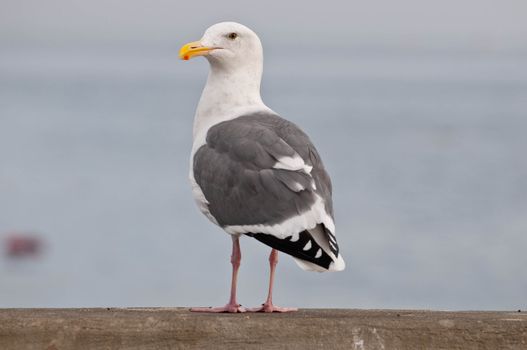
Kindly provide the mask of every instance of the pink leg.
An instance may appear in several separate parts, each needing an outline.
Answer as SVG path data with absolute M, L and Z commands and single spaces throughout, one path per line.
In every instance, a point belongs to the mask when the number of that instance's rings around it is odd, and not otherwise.
M 247 310 L 237 303 L 236 298 L 237 275 L 240 266 L 241 256 L 241 252 L 240 248 L 239 239 L 237 236 L 232 236 L 233 244 L 231 259 L 231 262 L 233 266 L 232 274 L 231 287 L 231 292 L 229 302 L 225 306 L 221 307 L 195 308 L 191 308 L 190 311 L 195 312 L 223 313 L 226 312 L 230 313 L 243 312 Z
M 288 312 L 297 311 L 297 308 L 292 308 L 278 307 L 273 305 L 272 298 L 272 293 L 274 281 L 274 275 L 276 266 L 278 262 L 278 251 L 273 248 L 269 257 L 270 267 L 270 276 L 268 296 L 266 301 L 261 307 L 248 309 L 248 311 L 255 312 Z

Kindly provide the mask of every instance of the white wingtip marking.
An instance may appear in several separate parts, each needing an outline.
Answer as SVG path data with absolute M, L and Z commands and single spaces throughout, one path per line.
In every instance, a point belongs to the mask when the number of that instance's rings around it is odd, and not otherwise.
M 315 258 L 320 258 L 320 257 L 322 254 L 322 250 L 323 249 L 319 248 L 315 256 Z
M 334 272 L 341 271 L 345 269 L 346 265 L 342 257 L 343 256 L 339 254 L 339 256 L 336 261 L 333 261 L 330 265 L 328 269 L 326 269 L 320 266 L 310 262 L 293 257 L 294 260 L 297 265 L 304 270 L 308 271 L 323 272 Z
M 312 243 L 311 245 L 311 240 L 309 240 L 304 247 L 303 250 L 306 251 L 310 249 L 311 249 Z
M 307 261 L 299 259 L 293 257 L 294 260 L 297 265 L 304 270 L 309 271 L 322 272 L 329 271 L 317 265 Z
M 336 261 L 333 261 L 330 265 L 328 271 L 341 271 L 345 269 L 346 265 L 344 259 L 343 259 L 341 254 L 340 253 Z

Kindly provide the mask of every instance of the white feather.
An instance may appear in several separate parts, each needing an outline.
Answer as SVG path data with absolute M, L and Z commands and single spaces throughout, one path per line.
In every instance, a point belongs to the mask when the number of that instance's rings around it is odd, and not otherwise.
M 211 221 L 215 224 L 219 225 L 217 221 L 211 213 L 208 207 L 209 203 L 206 198 L 202 190 L 195 180 L 192 169 L 190 174 L 189 179 L 191 183 L 192 192 L 196 203 L 201 212 Z
M 293 185 L 293 191 L 298 192 L 303 191 L 301 190 L 305 190 L 305 187 L 301 184 L 297 182 L 296 181 Z
M 272 225 L 267 224 L 245 225 L 235 225 L 225 226 L 224 230 L 231 234 L 240 234 L 254 232 L 269 234 L 281 239 L 297 234 L 307 229 L 312 229 L 321 223 L 330 231 L 334 233 L 335 227 L 332 218 L 326 213 L 324 204 L 322 198 L 316 194 L 316 200 L 309 210 L 299 215 L 296 215 L 279 223 Z
M 312 166 L 307 165 L 301 157 L 297 153 L 292 157 L 282 157 L 278 158 L 277 163 L 272 168 L 278 169 L 282 169 L 294 171 L 302 171 L 306 173 L 306 174 L 310 174 L 311 170 L 312 170 Z
M 310 262 L 296 258 L 294 258 L 295 263 L 301 268 L 304 270 L 308 271 L 323 272 L 329 271 L 330 272 L 334 272 L 341 271 L 345 269 L 345 263 L 343 259 L 341 254 L 339 254 L 339 256 L 336 261 L 332 262 L 327 270 L 320 266 Z

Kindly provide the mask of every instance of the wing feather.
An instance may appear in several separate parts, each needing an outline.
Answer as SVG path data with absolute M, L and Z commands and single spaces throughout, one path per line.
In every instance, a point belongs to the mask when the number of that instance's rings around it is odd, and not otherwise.
M 316 264 L 318 260 L 324 262 L 319 264 L 325 269 L 338 257 L 338 247 L 334 241 L 329 242 L 329 238 L 334 239 L 334 231 L 331 192 L 331 182 L 316 149 L 306 134 L 292 123 L 275 115 L 262 113 L 255 115 L 245 116 L 217 124 L 209 129 L 205 145 L 198 149 L 193 158 L 193 175 L 205 198 L 208 213 L 213 216 L 217 223 L 231 233 L 242 233 L 251 235 L 266 244 L 281 250 L 295 257 Z M 331 237 L 327 236 L 328 243 L 319 244 L 308 231 L 321 224 L 328 229 Z M 300 245 L 307 239 L 311 245 L 305 251 Z

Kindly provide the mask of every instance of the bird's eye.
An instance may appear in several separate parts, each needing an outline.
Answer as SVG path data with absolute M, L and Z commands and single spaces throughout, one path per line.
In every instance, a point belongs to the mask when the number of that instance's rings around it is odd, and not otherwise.
M 229 34 L 228 33 L 228 38 L 232 40 L 236 39 L 238 36 L 238 34 L 234 32 Z

